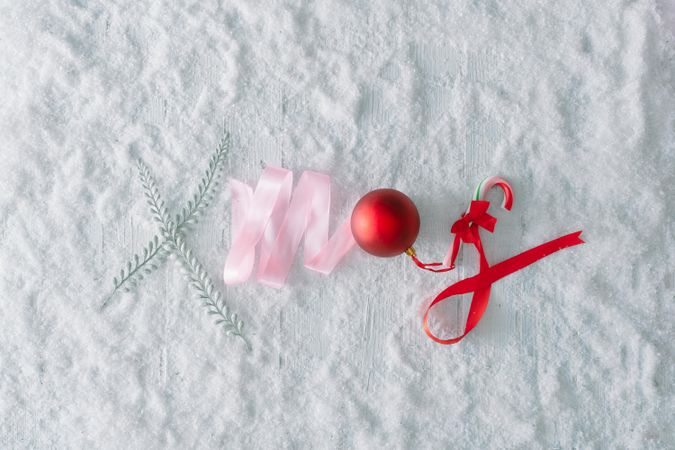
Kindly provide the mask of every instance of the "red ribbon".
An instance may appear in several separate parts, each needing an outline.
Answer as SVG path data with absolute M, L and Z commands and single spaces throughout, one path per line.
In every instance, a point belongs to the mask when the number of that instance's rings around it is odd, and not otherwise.
M 440 262 L 426 263 L 420 261 L 414 253 L 409 253 L 412 259 L 418 267 L 432 272 L 439 273 L 446 272 L 454 269 L 454 266 L 450 267 L 438 268 L 434 268 L 444 264 Z
M 497 220 L 486 212 L 490 202 L 474 200 L 465 214 L 452 225 L 451 232 L 455 234 L 450 268 L 454 268 L 454 264 L 461 242 L 474 245 L 479 255 L 479 273 L 474 276 L 458 281 L 438 294 L 427 308 L 423 318 L 423 327 L 426 334 L 433 340 L 438 343 L 447 345 L 459 342 L 477 325 L 486 309 L 488 304 L 491 286 L 494 282 L 515 272 L 559 250 L 584 243 L 580 236 L 582 231 L 571 233 L 540 245 L 492 266 L 488 264 L 479 234 L 479 227 L 493 232 Z M 469 293 L 474 292 L 464 332 L 461 336 L 449 339 L 441 339 L 434 335 L 428 327 L 428 318 L 430 310 L 439 303 L 453 296 Z
M 481 200 L 473 200 L 470 205 L 469 210 L 465 213 L 455 222 L 451 228 L 451 232 L 455 234 L 455 238 L 453 242 L 453 247 L 450 267 L 454 269 L 454 264 L 462 241 L 471 244 L 476 244 L 477 248 L 481 243 L 477 228 L 481 227 L 492 233 L 496 223 L 496 218 L 486 213 L 491 203 Z M 479 251 L 482 252 L 482 245 Z

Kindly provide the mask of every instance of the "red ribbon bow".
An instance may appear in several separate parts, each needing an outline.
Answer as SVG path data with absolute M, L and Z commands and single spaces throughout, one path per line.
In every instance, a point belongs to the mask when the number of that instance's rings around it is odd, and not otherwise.
M 492 283 L 537 261 L 549 255 L 562 249 L 580 244 L 584 242 L 580 237 L 581 231 L 574 232 L 548 242 L 526 251 L 493 266 L 488 264 L 479 234 L 479 227 L 493 233 L 497 219 L 487 213 L 490 203 L 487 201 L 473 200 L 470 205 L 469 210 L 456 221 L 451 228 L 451 232 L 455 234 L 452 251 L 450 267 L 446 269 L 434 270 L 427 267 L 440 263 L 424 264 L 413 258 L 419 266 L 428 270 L 443 271 L 452 269 L 462 242 L 474 245 L 479 255 L 479 271 L 477 275 L 458 281 L 438 294 L 425 311 L 423 322 L 424 331 L 435 342 L 443 344 L 454 344 L 463 339 L 479 322 L 487 307 Z M 472 300 L 464 331 L 461 336 L 449 339 L 442 339 L 435 336 L 428 327 L 428 318 L 430 310 L 440 302 L 457 295 L 465 294 L 473 291 Z
M 472 224 L 475 224 L 493 233 L 496 222 L 496 218 L 487 213 L 490 204 L 488 201 L 478 200 L 473 200 L 470 205 L 468 212 L 462 214 L 460 218 L 451 226 L 451 232 L 455 234 L 465 242 L 469 243 L 473 242 L 473 236 L 470 230 Z
M 496 224 L 496 218 L 487 213 L 490 203 L 482 200 L 473 200 L 467 212 L 462 214 L 460 218 L 451 226 L 451 231 L 455 236 L 453 243 L 453 247 L 450 268 L 454 268 L 456 259 L 461 242 L 470 243 L 480 243 L 480 237 L 478 233 L 478 227 L 483 228 L 492 233 Z

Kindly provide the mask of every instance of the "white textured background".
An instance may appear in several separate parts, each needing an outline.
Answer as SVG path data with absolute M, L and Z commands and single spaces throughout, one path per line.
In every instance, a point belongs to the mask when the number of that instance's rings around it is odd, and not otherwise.
M 0 448 L 675 448 L 674 288 L 675 10 L 671 1 L 564 1 L 334 2 L 0 0 Z M 122 264 L 156 232 L 142 197 L 134 162 L 140 156 L 153 167 L 171 210 L 183 205 L 225 128 L 232 133 L 234 147 L 226 165 L 227 175 L 254 183 L 265 164 L 324 171 L 335 177 L 334 224 L 344 219 L 361 193 L 389 185 L 407 193 L 419 204 L 423 222 L 417 248 L 422 259 L 441 259 L 450 241 L 448 227 L 465 207 L 477 180 L 496 173 L 513 182 L 517 202 L 511 214 L 494 209 L 499 221 L 495 235 L 484 237 L 492 263 L 566 232 L 583 229 L 587 245 L 562 252 L 495 284 L 486 317 L 463 343 L 448 348 L 434 344 L 421 333 L 419 311 L 425 301 L 451 282 L 474 271 L 475 258 L 467 253 L 457 274 L 437 275 L 420 272 L 403 257 L 381 261 L 356 250 L 328 278 L 305 270 L 297 262 L 286 288 L 279 291 L 252 284 L 226 289 L 219 279 L 230 236 L 228 193 L 225 189 L 187 239 L 243 320 L 254 349 L 248 354 L 239 341 L 224 336 L 190 293 L 174 260 L 167 261 L 132 293 L 116 295 L 105 312 L 98 310 Z M 452 305 L 444 311 L 459 324 L 463 309 Z

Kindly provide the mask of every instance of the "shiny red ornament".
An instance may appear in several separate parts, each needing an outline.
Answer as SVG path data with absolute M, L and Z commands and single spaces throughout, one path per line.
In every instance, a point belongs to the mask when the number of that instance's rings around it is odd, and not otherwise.
M 366 194 L 358 202 L 354 208 L 351 218 L 351 228 L 353 236 L 360 247 L 367 252 L 376 256 L 385 257 L 397 256 L 409 249 L 416 240 L 420 226 L 420 219 L 418 211 L 412 200 L 402 192 L 392 189 L 377 189 Z

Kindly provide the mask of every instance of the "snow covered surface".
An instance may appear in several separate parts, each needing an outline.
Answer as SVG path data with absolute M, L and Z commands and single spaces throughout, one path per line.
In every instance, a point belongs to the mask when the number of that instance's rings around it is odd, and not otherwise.
M 671 1 L 572 1 L 332 2 L 3 0 L 0 11 L 0 448 L 674 448 L 675 442 L 674 226 L 675 144 L 675 9 Z M 408 193 L 419 205 L 423 223 L 417 249 L 422 260 L 441 259 L 450 242 L 449 225 L 466 206 L 476 181 L 495 173 L 512 181 L 517 201 L 511 214 L 492 208 L 499 220 L 495 234 L 484 238 L 492 263 L 562 234 L 583 228 L 587 244 L 555 255 L 495 284 L 486 318 L 464 342 L 450 347 L 435 345 L 421 332 L 419 310 L 440 289 L 475 270 L 475 258 L 467 252 L 457 273 L 439 276 L 418 271 L 406 258 L 376 259 L 354 250 L 330 277 L 308 272 L 297 262 L 286 289 L 276 290 L 253 284 L 224 288 L 219 276 L 230 239 L 228 192 L 222 189 L 207 214 L 187 238 L 231 305 L 243 317 L 254 351 L 222 333 L 194 298 L 174 260 L 168 260 L 129 294 L 117 294 L 103 313 L 99 308 L 122 264 L 157 231 L 146 208 L 134 161 L 141 156 L 153 169 L 170 208 L 177 210 L 190 195 L 225 128 L 233 134 L 233 150 L 227 162 L 226 175 L 254 183 L 265 164 L 329 172 L 335 184 L 333 225 L 344 219 L 361 193 L 388 185 Z M 467 307 L 446 306 L 443 311 L 459 325 Z

